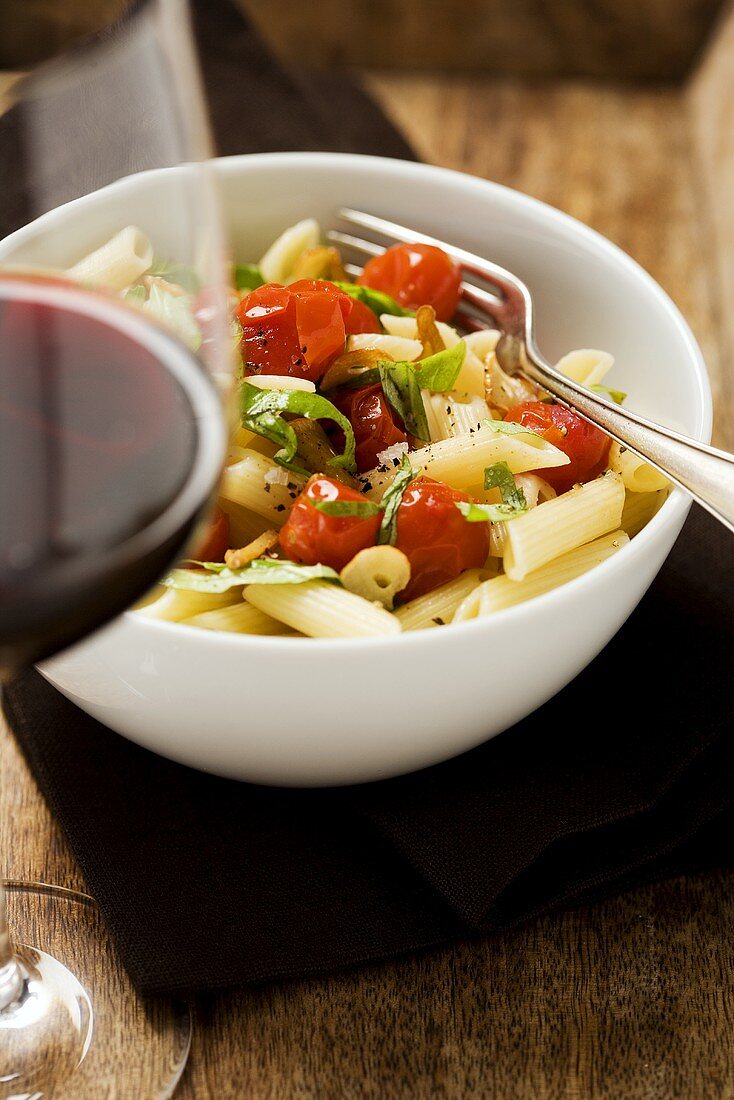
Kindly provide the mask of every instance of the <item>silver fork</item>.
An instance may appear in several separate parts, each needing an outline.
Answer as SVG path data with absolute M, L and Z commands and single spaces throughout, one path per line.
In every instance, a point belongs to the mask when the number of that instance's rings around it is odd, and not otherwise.
M 561 403 L 573 409 L 656 468 L 734 532 L 734 455 L 692 439 L 619 406 L 562 375 L 543 357 L 535 342 L 532 298 L 526 285 L 515 275 L 498 265 L 448 243 L 384 219 L 345 207 L 338 213 L 342 220 L 395 242 L 422 243 L 438 246 L 459 264 L 465 277 L 461 288 L 462 305 L 469 308 L 459 317 L 467 328 L 486 327 L 488 321 L 503 333 L 496 349 L 499 364 L 508 374 L 520 373 L 549 392 Z M 350 247 L 362 255 L 373 256 L 385 250 L 382 246 L 351 234 L 332 231 L 328 237 L 336 243 Z M 477 285 L 466 277 L 480 279 L 490 290 Z

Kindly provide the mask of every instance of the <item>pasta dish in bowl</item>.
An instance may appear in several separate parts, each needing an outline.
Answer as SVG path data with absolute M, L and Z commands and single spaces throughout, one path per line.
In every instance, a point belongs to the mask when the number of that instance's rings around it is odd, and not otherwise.
M 215 515 L 204 538 L 142 605 L 90 640 L 44 666 L 44 674 L 90 713 L 144 745 L 202 768 L 265 782 L 346 782 L 393 774 L 442 759 L 510 726 L 570 680 L 612 636 L 654 577 L 686 515 L 687 503 L 658 473 L 525 380 L 504 375 L 494 353 L 498 331 L 468 331 L 455 315 L 460 275 L 450 259 L 429 246 L 396 245 L 356 274 L 319 231 L 343 202 L 364 206 L 381 187 L 397 216 L 466 240 L 526 274 L 540 302 L 540 325 L 548 318 L 561 372 L 619 401 L 640 402 L 704 435 L 710 411 L 700 355 L 675 307 L 634 263 L 587 228 L 512 191 L 426 166 L 335 155 L 286 154 L 225 159 L 217 164 L 234 245 L 231 297 L 232 346 L 239 373 L 236 415 Z M 166 259 L 165 225 L 155 204 L 155 173 L 132 177 L 45 217 L 58 220 L 59 253 L 44 260 L 113 290 L 173 329 L 194 349 L 207 338 L 207 294 Z M 0 246 L 21 260 L 38 263 L 31 226 Z M 392 717 L 385 728 L 354 701 L 377 693 Z M 552 314 L 553 285 L 565 282 L 564 297 L 579 304 L 578 316 Z M 473 226 L 482 224 L 491 236 L 477 242 Z M 588 348 L 595 333 L 609 353 Z

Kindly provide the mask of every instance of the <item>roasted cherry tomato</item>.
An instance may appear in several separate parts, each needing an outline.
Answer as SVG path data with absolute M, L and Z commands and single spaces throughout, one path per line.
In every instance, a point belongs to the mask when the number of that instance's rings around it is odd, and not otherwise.
M 381 383 L 375 385 L 345 392 L 333 399 L 335 404 L 351 422 L 354 432 L 356 444 L 356 458 L 358 470 L 362 472 L 375 468 L 379 463 L 378 454 L 395 443 L 407 443 L 409 439 L 399 418 L 385 398 Z
M 215 507 L 209 520 L 208 526 L 204 532 L 200 541 L 189 556 L 193 561 L 221 562 L 229 545 L 230 522 L 229 517 L 219 506 Z
M 350 309 L 348 296 L 330 284 L 313 280 L 302 280 L 287 287 L 272 283 L 258 288 L 243 298 L 236 312 L 243 331 L 241 349 L 246 368 L 251 373 L 292 375 L 317 381 L 325 371 L 331 359 L 344 350 L 346 337 L 344 316 Z M 342 306 L 341 299 L 347 299 L 347 304 Z
M 420 244 L 399 244 L 387 249 L 384 253 L 369 260 L 358 279 L 358 283 L 386 293 L 407 309 L 415 309 L 424 304 L 433 305 L 438 320 L 449 321 L 456 310 L 460 292 L 461 275 L 459 268 L 444 251 L 435 246 Z
M 397 512 L 396 527 L 396 546 L 410 559 L 411 579 L 408 586 L 401 594 L 402 599 L 409 600 L 455 578 L 466 569 L 484 567 L 489 551 L 489 524 L 468 522 L 456 506 L 457 502 L 470 500 L 466 495 L 444 484 L 425 477 L 419 477 L 407 486 Z
M 236 316 L 242 328 L 241 353 L 249 373 L 292 375 L 316 381 L 322 376 L 333 358 L 345 350 L 346 335 L 364 332 L 380 332 L 380 327 L 374 314 L 362 303 L 352 298 L 333 284 L 323 280 L 300 280 L 285 287 L 275 284 L 267 284 L 246 295 L 237 307 Z
M 367 333 L 380 333 L 382 329 L 378 319 L 373 311 L 364 303 L 356 299 L 352 299 L 352 310 L 345 320 L 345 327 L 348 335 Z
M 538 474 L 543 478 L 559 493 L 565 492 L 577 483 L 591 480 L 605 469 L 611 440 L 605 433 L 562 405 L 529 400 L 507 411 L 504 420 L 516 422 L 539 432 L 546 439 L 569 456 L 570 463 L 561 467 L 539 470 Z
M 380 514 L 366 517 L 354 516 L 331 516 L 320 511 L 313 505 L 320 501 L 368 501 L 363 494 L 326 475 L 318 474 L 312 477 L 293 505 L 288 518 L 280 533 L 280 546 L 290 559 L 305 564 L 325 564 L 339 571 L 360 551 L 375 544 L 381 519 Z

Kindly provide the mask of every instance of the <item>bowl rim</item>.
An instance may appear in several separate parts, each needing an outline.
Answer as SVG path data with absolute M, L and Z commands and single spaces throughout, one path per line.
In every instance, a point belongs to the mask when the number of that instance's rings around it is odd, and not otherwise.
M 312 152 L 277 152 L 244 154 L 220 157 L 211 162 L 216 174 L 230 176 L 259 166 L 293 172 L 306 165 L 326 168 L 338 165 L 381 176 L 386 170 L 401 179 L 431 178 L 457 192 L 491 195 L 496 204 L 549 221 L 561 236 L 599 252 L 606 260 L 644 284 L 661 305 L 685 350 L 696 388 L 697 406 L 693 438 L 706 442 L 710 440 L 713 417 L 711 388 L 701 349 L 681 312 L 661 286 L 639 263 L 602 234 L 553 206 L 505 185 L 441 166 L 365 154 Z M 581 595 L 595 583 L 594 577 L 611 579 L 622 567 L 644 557 L 647 547 L 665 531 L 683 523 L 692 502 L 683 491 L 675 487 L 657 513 L 619 552 L 582 575 L 550 591 L 488 617 L 451 625 L 450 636 L 488 629 L 531 616 L 538 606 L 550 609 L 574 592 Z M 303 658 L 323 651 L 403 647 L 407 640 L 419 646 L 443 644 L 444 630 L 425 630 L 365 638 L 311 638 L 305 647 L 303 638 L 238 634 L 197 629 L 183 623 L 152 619 L 129 610 L 108 626 L 113 627 L 123 620 L 142 629 L 158 631 L 164 640 L 172 630 L 176 639 L 197 637 L 204 645 L 240 649 L 265 647 L 274 651 L 298 651 Z M 97 197 L 136 186 L 146 177 L 187 171 L 186 165 L 148 170 L 121 178 L 97 190 L 56 207 L 0 240 L 0 261 L 7 249 L 24 243 L 63 220 L 69 212 Z

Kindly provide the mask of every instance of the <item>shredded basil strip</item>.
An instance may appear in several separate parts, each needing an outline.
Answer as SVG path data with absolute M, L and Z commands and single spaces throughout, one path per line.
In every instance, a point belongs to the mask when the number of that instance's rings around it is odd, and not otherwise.
M 256 265 L 250 264 L 235 264 L 233 272 L 233 278 L 236 289 L 252 291 L 264 285 L 266 281 L 260 270 Z
M 201 282 L 195 270 L 191 267 L 182 263 L 159 259 L 154 257 L 151 268 L 146 274 L 153 277 L 160 277 L 183 288 L 192 294 L 197 293 L 201 286 Z
M 368 500 L 360 501 L 336 500 L 334 501 L 311 501 L 312 505 L 319 511 L 327 515 L 339 517 L 352 516 L 367 518 L 377 515 L 382 509 L 380 505 Z
M 393 480 L 384 493 L 381 504 L 384 512 L 378 535 L 378 545 L 395 545 L 397 534 L 396 526 L 397 512 L 405 491 L 409 485 L 418 475 L 418 471 L 413 470 L 407 454 L 403 454 L 400 466 Z
M 257 559 L 241 569 L 233 570 L 221 563 L 202 563 L 208 572 L 202 573 L 184 569 L 174 569 L 162 582 L 165 586 L 177 589 L 213 594 L 223 593 L 232 588 L 253 584 L 297 584 L 316 579 L 339 582 L 339 574 L 329 567 L 319 564 L 310 566 L 277 559 Z
M 382 314 L 387 314 L 395 316 L 415 316 L 413 312 L 403 308 L 392 298 L 384 292 L 369 287 L 347 282 L 333 281 L 337 287 L 352 297 L 360 301 L 373 311 L 378 317 Z
M 499 488 L 503 504 L 509 505 L 520 511 L 527 510 L 527 502 L 522 488 L 517 485 L 515 478 L 505 461 L 500 461 L 485 468 L 484 475 L 484 489 Z
M 445 349 L 413 365 L 420 387 L 435 392 L 447 392 L 453 389 L 465 358 L 466 350 L 466 343 L 461 339 L 454 347 Z
M 627 393 L 623 391 L 608 388 L 599 384 L 595 384 L 590 387 L 592 391 L 597 393 L 602 396 L 607 397 L 614 402 L 621 405 L 627 397 Z
M 267 390 L 256 387 L 245 381 L 240 386 L 240 411 L 243 426 L 279 445 L 279 449 L 274 456 L 275 461 L 285 468 L 308 477 L 312 473 L 294 462 L 298 445 L 297 435 L 284 418 L 283 413 L 314 419 L 331 419 L 344 431 L 345 447 L 343 454 L 336 456 L 328 463 L 355 472 L 355 438 L 351 423 L 330 401 L 320 395 L 300 390 Z
M 459 501 L 454 504 L 468 522 L 505 522 L 513 519 L 524 513 L 525 509 L 519 509 L 507 504 L 491 504 Z
M 416 370 L 407 362 L 386 362 L 379 365 L 380 378 L 385 398 L 401 419 L 407 432 L 423 441 L 430 442 L 430 436 L 422 394 Z

